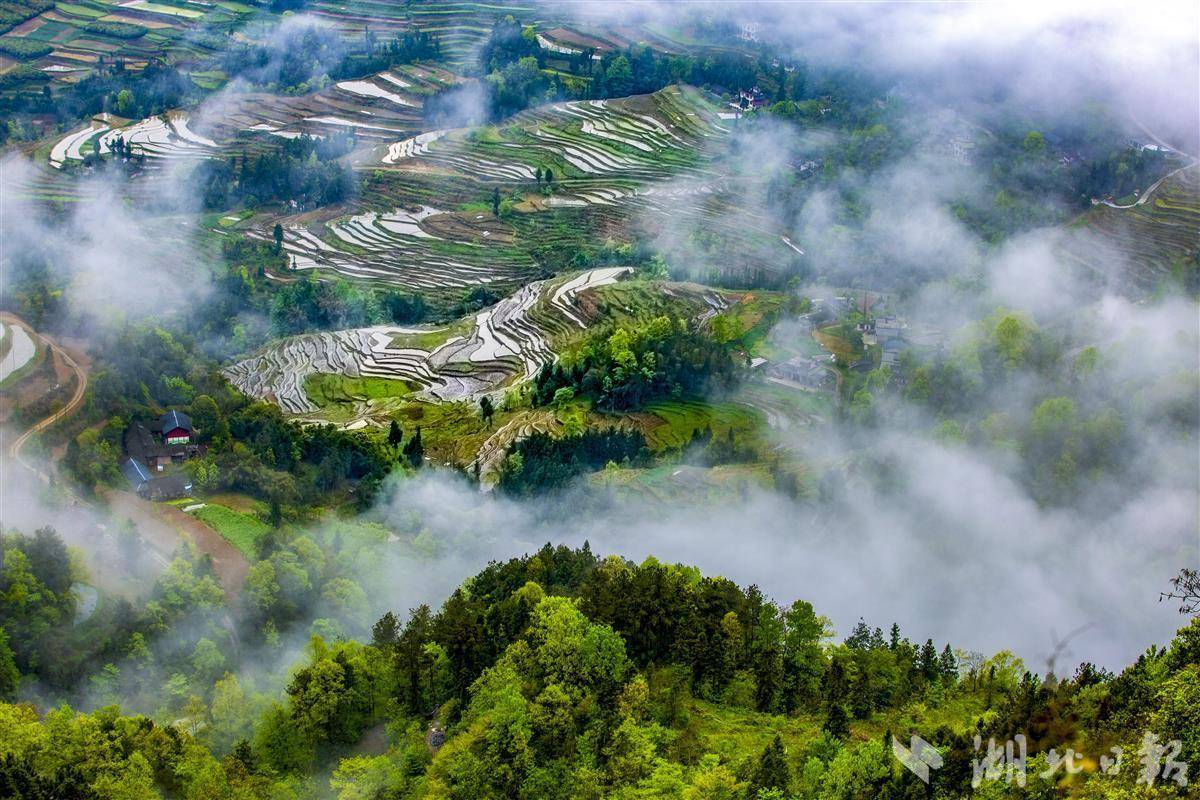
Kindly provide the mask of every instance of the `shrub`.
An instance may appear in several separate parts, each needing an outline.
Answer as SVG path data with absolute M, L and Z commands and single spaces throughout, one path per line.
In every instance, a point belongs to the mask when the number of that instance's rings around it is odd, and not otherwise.
M 0 53 L 19 59 L 34 59 L 50 54 L 53 49 L 51 45 L 45 43 L 18 38 L 0 39 Z
M 139 38 L 147 33 L 148 29 L 144 26 L 130 23 L 98 21 L 94 21 L 83 27 L 87 33 L 121 39 L 130 40 Z

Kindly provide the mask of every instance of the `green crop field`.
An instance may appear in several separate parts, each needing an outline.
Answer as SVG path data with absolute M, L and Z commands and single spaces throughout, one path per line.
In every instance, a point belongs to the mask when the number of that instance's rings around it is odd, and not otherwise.
M 761 411 L 733 403 L 711 403 L 700 400 L 684 400 L 657 401 L 647 404 L 645 411 L 662 421 L 651 426 L 647 433 L 647 439 L 653 449 L 659 450 L 684 447 L 696 431 L 711 428 L 715 437 L 726 437 L 731 430 L 735 438 L 750 435 L 761 428 L 764 422 Z
M 256 554 L 256 542 L 270 530 L 269 526 L 254 516 L 236 511 L 218 504 L 208 503 L 192 513 L 202 522 L 217 532 L 226 539 L 248 558 L 254 558 Z

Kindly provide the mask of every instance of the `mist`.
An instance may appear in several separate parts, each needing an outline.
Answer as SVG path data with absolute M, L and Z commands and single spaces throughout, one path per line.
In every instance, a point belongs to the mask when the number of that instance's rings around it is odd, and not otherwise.
M 914 93 L 981 113 L 999 110 L 1071 124 L 1085 108 L 1101 106 L 1132 133 L 1144 124 L 1191 154 L 1198 152 L 1197 99 L 1200 94 L 1200 79 L 1195 68 L 1200 52 L 1196 35 L 1200 14 L 1194 2 L 1164 2 L 1148 8 L 1115 1 L 1039 3 L 1027 0 L 990 3 L 803 3 L 752 2 L 729 5 L 714 3 L 678 3 L 667 0 L 639 0 L 614 6 L 571 6 L 572 12 L 584 21 L 641 21 L 668 31 L 689 25 L 749 27 L 755 37 L 795 62 L 835 69 L 867 72 L 902 93 Z

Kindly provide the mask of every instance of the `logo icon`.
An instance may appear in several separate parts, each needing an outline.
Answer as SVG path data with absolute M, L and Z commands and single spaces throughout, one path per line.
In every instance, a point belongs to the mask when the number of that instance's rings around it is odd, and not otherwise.
M 943 766 L 943 759 L 936 749 L 922 738 L 914 734 L 907 749 L 893 734 L 892 739 L 892 750 L 895 757 L 911 772 L 928 785 L 930 769 L 937 769 Z

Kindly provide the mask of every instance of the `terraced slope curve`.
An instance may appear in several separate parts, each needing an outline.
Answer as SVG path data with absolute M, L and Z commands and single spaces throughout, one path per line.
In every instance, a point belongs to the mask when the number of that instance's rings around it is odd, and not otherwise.
M 709 140 L 722 140 L 729 132 L 714 107 L 707 103 L 699 91 L 683 87 L 670 87 L 654 94 L 611 100 L 565 102 L 523 112 L 499 128 L 425 132 L 422 136 L 395 141 L 377 151 L 378 165 L 410 171 L 435 169 L 485 182 L 535 182 L 537 171 L 549 167 L 559 184 L 558 203 L 609 204 L 637 193 L 638 186 L 686 175 L 712 177 L 705 167 Z
M 282 218 L 283 246 L 293 270 L 327 270 L 358 280 L 425 290 L 441 290 L 488 284 L 517 285 L 536 277 L 536 265 L 527 254 L 512 245 L 512 230 L 489 214 L 451 214 L 423 205 L 410 209 L 395 209 L 385 213 L 370 211 L 345 217 L 325 219 L 319 214 Z M 266 241 L 273 241 L 273 217 L 248 229 L 248 235 Z
M 745 168 L 726 159 L 735 121 L 705 93 L 689 86 L 670 86 L 653 94 L 606 100 L 562 102 L 522 112 L 501 125 L 487 128 L 428 131 L 375 148 L 358 166 L 370 170 L 371 192 L 403 202 L 427 202 L 434 183 L 443 197 L 459 202 L 476 202 L 496 191 L 517 200 L 512 208 L 528 219 L 512 223 L 535 236 L 565 227 L 554 220 L 569 214 L 587 214 L 588 229 L 619 239 L 637 236 L 676 241 L 682 258 L 699 243 L 710 243 L 712 263 L 696 267 L 742 277 L 760 273 L 783 273 L 804 254 L 803 243 L 794 241 L 754 204 L 746 203 Z
M 1115 208 L 1103 205 L 1093 208 L 1068 232 L 1063 251 L 1071 259 L 1102 279 L 1128 285 L 1144 290 L 1153 288 L 1166 279 L 1184 280 L 1194 291 L 1200 287 L 1200 166 L 1194 165 L 1163 181 L 1147 202 L 1128 208 Z
M 218 144 L 207 137 L 199 134 L 189 128 L 189 115 L 184 112 L 172 112 L 130 123 L 106 114 L 98 115 L 86 125 L 65 135 L 56 142 L 49 153 L 49 165 L 60 170 L 69 162 L 82 162 L 86 156 L 93 153 L 103 156 L 111 154 L 119 139 L 124 142 L 134 156 L 140 155 L 152 162 L 162 159 L 186 159 L 207 158 L 215 152 Z
M 568 279 L 535 281 L 474 318 L 469 334 L 451 336 L 429 351 L 413 344 L 414 339 L 437 331 L 386 326 L 296 336 L 278 342 L 223 371 L 230 381 L 247 395 L 277 403 L 284 411 L 297 415 L 319 411 L 303 388 L 309 375 L 326 373 L 357 377 L 378 377 L 402 380 L 418 388 L 418 397 L 443 401 L 468 399 L 495 389 L 515 379 L 526 379 L 557 358 L 551 344 L 553 338 L 588 325 L 579 297 L 590 290 L 617 281 L 632 270 L 622 267 L 592 270 Z
M 422 131 L 422 109 L 427 96 L 456 85 L 462 79 L 449 71 L 432 66 L 398 65 L 386 71 L 359 79 L 339 81 L 318 92 L 292 96 L 258 92 L 223 95 L 219 107 L 210 109 L 205 118 L 217 139 L 223 141 L 256 134 L 269 142 L 270 137 L 294 138 L 304 133 L 314 136 L 351 132 L 363 142 L 387 142 Z

